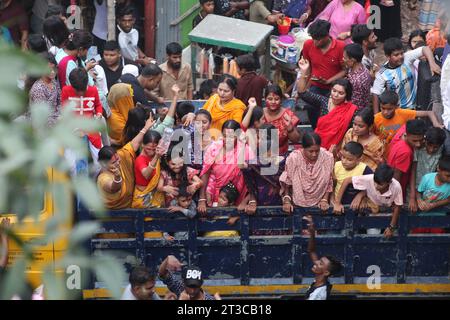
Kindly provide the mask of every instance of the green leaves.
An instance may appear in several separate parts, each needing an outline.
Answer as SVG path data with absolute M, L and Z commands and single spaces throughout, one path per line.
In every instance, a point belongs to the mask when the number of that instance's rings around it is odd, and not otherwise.
M 26 75 L 38 77 L 49 73 L 48 64 L 39 57 L 5 45 L 0 42 L 0 137 L 0 216 L 1 221 L 3 213 L 15 213 L 18 219 L 13 230 L 8 231 L 10 242 L 15 242 L 20 249 L 12 254 L 17 258 L 0 281 L 0 299 L 9 299 L 15 294 L 23 294 L 26 287 L 27 267 L 32 261 L 32 253 L 42 250 L 42 246 L 48 244 L 47 248 L 52 248 L 63 255 L 62 259 L 50 262 L 46 267 L 42 267 L 42 280 L 45 286 L 45 295 L 47 299 L 70 299 L 79 297 L 82 289 L 87 287 L 76 288 L 79 282 L 77 277 L 80 271 L 82 279 L 89 279 L 89 272 L 95 272 L 98 278 L 104 281 L 115 297 L 120 297 L 121 287 L 125 279 L 123 267 L 113 256 L 91 257 L 90 253 L 84 250 L 85 244 L 99 228 L 100 224 L 96 222 L 82 222 L 72 226 L 75 214 L 74 195 L 78 194 L 83 202 L 90 208 L 101 214 L 104 212 L 102 200 L 93 180 L 86 176 L 81 176 L 70 178 L 75 162 L 69 160 L 69 154 L 79 159 L 87 159 L 88 149 L 86 140 L 82 137 L 85 132 L 99 132 L 99 121 L 89 120 L 74 116 L 69 107 L 64 108 L 59 122 L 51 129 L 47 124 L 50 107 L 44 103 L 28 106 L 28 97 L 17 85 L 24 80 Z M 68 239 L 68 246 L 55 248 L 56 240 Z M 23 114 L 25 110 L 30 110 L 31 120 L 26 117 L 15 118 Z M 33 237 L 26 244 L 22 239 L 26 232 Z M 51 202 L 44 202 L 46 192 L 51 195 Z M 28 218 L 33 218 L 37 223 L 31 228 Z M 46 174 L 51 167 L 55 171 L 51 175 Z M 60 179 L 61 172 L 68 178 Z M 47 215 L 42 214 L 43 209 L 47 209 Z M 57 179 L 55 170 L 59 171 Z

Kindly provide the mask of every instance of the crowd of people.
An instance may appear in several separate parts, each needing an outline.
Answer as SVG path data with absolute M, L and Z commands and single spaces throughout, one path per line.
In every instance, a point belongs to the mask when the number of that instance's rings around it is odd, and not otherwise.
M 294 94 L 285 91 L 269 77 L 259 73 L 261 52 L 236 55 L 237 77 L 227 74 L 204 81 L 195 92 L 191 66 L 183 62 L 183 47 L 175 42 L 166 45 L 166 61 L 158 62 L 141 51 L 136 21 L 138 13 L 130 1 L 119 1 L 117 8 L 117 41 L 107 41 L 97 15 L 93 30 L 68 30 L 64 6 L 50 5 L 42 23 L 42 34 L 30 34 L 27 19 L 9 19 L 25 16 L 17 1 L 5 0 L 0 5 L 0 38 L 34 52 L 47 62 L 49 73 L 37 79 L 28 77 L 23 86 L 29 97 L 29 106 L 25 119 L 31 116 L 30 108 L 41 101 L 49 105 L 48 127 L 57 124 L 62 108 L 72 108 L 74 116 L 96 119 L 104 129 L 86 135 L 95 173 L 94 177 L 106 208 L 111 210 L 165 208 L 172 213 L 180 213 L 191 219 L 202 216 L 212 207 L 234 207 L 249 214 L 255 214 L 259 206 L 279 206 L 289 215 L 297 205 L 342 214 L 346 209 L 392 212 L 391 222 L 382 230 L 374 231 L 388 238 L 394 236 L 401 207 L 406 204 L 413 213 L 441 215 L 436 209 L 450 203 L 450 155 L 448 132 L 450 128 L 450 73 L 448 17 L 442 2 L 422 0 L 421 28 L 411 33 L 406 49 L 401 39 L 400 1 L 308 0 L 258 1 L 200 0 L 201 10 L 192 23 L 195 28 L 209 13 L 274 25 L 285 16 L 292 18 L 294 23 L 306 28 L 311 39 L 305 41 L 298 65 Z M 381 28 L 374 30 L 367 25 L 369 4 L 381 7 Z M 183 291 L 162 268 L 160 272 L 178 295 L 210 297 L 204 293 Z M 307 120 L 282 104 L 287 97 L 295 99 L 307 112 Z M 144 285 L 151 277 L 146 270 L 138 270 L 130 282 Z M 107 2 L 94 0 L 97 11 L 103 13 Z M 196 98 L 205 101 L 199 110 L 190 101 Z M 411 232 L 444 233 L 444 229 L 421 230 Z M 440 112 L 429 110 L 432 103 L 443 105 Z M 376 55 L 376 46 L 383 46 L 384 58 Z M 311 124 L 311 130 L 300 130 L 299 123 Z M 333 259 L 327 257 L 328 265 L 334 265 Z M 73 155 L 66 154 L 67 158 L 77 161 Z M 90 55 L 94 46 L 98 55 Z

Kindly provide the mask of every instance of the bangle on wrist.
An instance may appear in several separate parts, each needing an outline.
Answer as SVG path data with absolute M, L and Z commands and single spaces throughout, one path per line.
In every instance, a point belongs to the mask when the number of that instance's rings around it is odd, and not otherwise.
M 146 134 L 147 130 L 143 129 L 139 131 L 141 132 L 139 133 Z
M 391 224 L 387 227 L 392 231 L 395 231 L 397 228 Z
M 286 198 L 288 198 L 290 203 L 291 201 L 292 203 L 292 199 L 289 195 L 285 195 L 284 197 L 283 195 L 283 203 L 284 203 Z
M 198 202 L 205 202 L 208 200 L 206 199 L 199 199 Z
M 122 182 L 122 178 L 121 176 L 119 180 L 116 180 L 116 177 L 114 177 L 113 182 L 116 183 L 121 183 Z
M 324 202 L 328 203 L 328 200 L 326 199 L 322 199 L 318 202 Z
M 251 200 L 247 203 L 249 204 L 253 204 L 252 203 L 256 204 L 257 203 L 256 200 Z

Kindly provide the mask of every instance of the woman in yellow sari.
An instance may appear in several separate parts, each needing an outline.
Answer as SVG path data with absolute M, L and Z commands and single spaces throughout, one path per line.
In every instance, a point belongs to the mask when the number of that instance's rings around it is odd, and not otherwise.
M 233 77 L 229 75 L 224 75 L 220 81 L 217 91 L 217 94 L 213 95 L 205 104 L 203 108 L 211 114 L 212 120 L 210 131 L 211 137 L 215 140 L 220 136 L 223 124 L 228 120 L 236 120 L 238 123 L 242 122 L 243 115 L 246 108 L 246 105 L 240 100 L 235 98 L 235 94 L 237 86 L 237 80 Z
M 119 145 L 122 138 L 123 131 L 125 127 L 126 123 L 128 119 L 128 114 L 131 109 L 134 108 L 133 91 L 131 85 L 123 83 L 117 83 L 111 87 L 110 91 L 108 95 L 108 103 L 110 107 L 111 111 L 111 116 L 107 119 L 108 129 L 108 133 L 111 140 L 112 144 Z
M 134 170 L 135 178 L 135 184 L 133 197 L 132 208 L 139 209 L 160 208 L 164 203 L 164 194 L 157 191 L 157 188 L 161 172 L 160 163 L 160 159 L 164 152 L 158 145 L 161 138 L 161 135 L 157 132 L 149 129 L 143 137 L 143 146 L 141 155 L 138 156 L 135 162 Z
M 385 161 L 383 157 L 385 150 L 384 143 L 373 132 L 374 117 L 373 112 L 370 108 L 366 108 L 359 111 L 356 115 L 353 122 L 353 128 L 348 130 L 343 140 L 341 149 L 350 141 L 358 142 L 363 146 L 364 150 L 361 162 L 365 163 L 371 169 L 375 171 L 379 164 Z

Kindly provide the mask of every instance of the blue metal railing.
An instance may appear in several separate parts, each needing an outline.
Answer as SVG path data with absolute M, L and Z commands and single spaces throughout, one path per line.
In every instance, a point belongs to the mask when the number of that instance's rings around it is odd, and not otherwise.
M 169 254 L 173 254 L 186 263 L 198 265 L 203 271 L 207 279 L 215 281 L 219 284 L 228 283 L 239 285 L 251 285 L 256 283 L 275 284 L 295 284 L 310 283 L 309 278 L 313 278 L 307 247 L 309 237 L 302 234 L 302 230 L 305 226 L 302 220 L 303 215 L 312 214 L 319 233 L 316 239 L 318 253 L 334 255 L 342 261 L 344 268 L 334 281 L 348 284 L 357 283 L 368 277 L 367 268 L 372 265 L 380 266 L 383 281 L 395 283 L 407 283 L 418 281 L 425 283 L 449 283 L 450 234 L 412 234 L 411 230 L 418 228 L 439 228 L 450 229 L 450 216 L 416 216 L 402 210 L 399 221 L 399 228 L 394 237 L 388 240 L 382 235 L 368 235 L 365 229 L 374 228 L 385 229 L 390 223 L 390 215 L 361 216 L 349 211 L 341 216 L 320 213 L 317 209 L 296 208 L 292 215 L 287 215 L 278 207 L 262 207 L 253 216 L 239 215 L 235 208 L 215 209 L 208 210 L 207 218 L 188 219 L 180 214 L 171 214 L 164 209 L 111 211 L 107 219 L 102 220 L 103 229 L 98 232 L 103 236 L 91 240 L 91 251 L 104 250 L 117 253 L 125 262 L 131 255 L 149 266 L 155 267 Z M 169 241 L 160 237 L 154 238 L 145 235 L 153 231 L 176 232 L 186 232 L 186 237 Z M 208 237 L 205 233 L 218 230 L 236 232 L 238 236 L 216 238 Z M 227 225 L 229 215 L 241 217 L 235 225 Z M 82 210 L 81 214 L 89 213 Z M 116 238 L 119 233 L 122 237 Z

